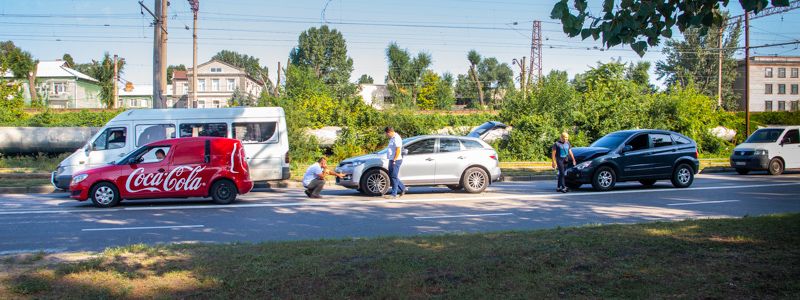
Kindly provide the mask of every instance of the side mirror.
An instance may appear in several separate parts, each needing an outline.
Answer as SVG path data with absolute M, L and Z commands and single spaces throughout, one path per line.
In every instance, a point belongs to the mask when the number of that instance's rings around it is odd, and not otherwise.
M 405 156 L 406 155 L 408 155 L 409 151 L 407 149 L 403 148 L 402 150 L 402 154 Z
M 137 158 L 133 157 L 129 159 L 128 164 L 136 164 L 140 163 L 143 159 L 141 158 Z
M 620 153 L 623 153 L 628 152 L 634 149 L 633 148 L 631 145 L 625 145 Z

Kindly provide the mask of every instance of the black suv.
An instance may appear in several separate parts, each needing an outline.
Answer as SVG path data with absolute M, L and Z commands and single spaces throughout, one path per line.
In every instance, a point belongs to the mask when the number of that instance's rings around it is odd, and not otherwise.
M 674 187 L 685 188 L 691 186 L 695 174 L 699 169 L 699 163 L 696 143 L 688 137 L 671 131 L 653 130 L 627 130 L 612 133 L 600 138 L 588 147 L 576 147 L 572 151 L 578 164 L 566 170 L 566 185 L 572 189 L 577 189 L 583 184 L 591 183 L 595 190 L 603 191 L 612 190 L 617 182 L 626 181 L 637 181 L 646 186 L 651 186 L 658 180 L 670 179 Z

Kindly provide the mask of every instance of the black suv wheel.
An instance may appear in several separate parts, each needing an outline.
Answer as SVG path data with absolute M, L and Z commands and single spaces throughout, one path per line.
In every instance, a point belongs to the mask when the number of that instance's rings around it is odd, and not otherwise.
M 673 185 L 678 188 L 685 188 L 689 187 L 693 183 L 694 175 L 694 171 L 689 165 L 685 164 L 680 164 L 674 169 L 673 174 L 671 181 Z
M 616 174 L 612 167 L 604 166 L 597 169 L 594 174 L 593 178 L 592 183 L 593 188 L 598 191 L 607 191 L 613 189 L 616 183 Z

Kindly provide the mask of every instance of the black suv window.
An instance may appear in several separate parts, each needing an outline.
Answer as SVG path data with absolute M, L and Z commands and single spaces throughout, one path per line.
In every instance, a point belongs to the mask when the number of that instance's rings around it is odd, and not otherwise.
M 783 139 L 784 144 L 796 144 L 800 143 L 800 132 L 796 129 L 792 129 L 794 130 L 789 130 L 785 135 Z
M 649 135 L 652 142 L 653 148 L 672 146 L 672 140 L 670 136 L 666 134 L 661 134 L 655 133 L 657 134 L 651 134 Z
M 679 145 L 684 145 L 691 144 L 691 141 L 685 137 L 674 134 L 672 134 L 672 139 Z
M 433 153 L 435 149 L 435 139 L 427 139 L 415 143 L 407 147 L 408 151 L 408 155 L 421 154 L 426 154 Z
M 649 148 L 649 142 L 648 135 L 646 134 L 642 134 L 635 137 L 625 144 L 632 147 L 631 151 L 643 150 Z

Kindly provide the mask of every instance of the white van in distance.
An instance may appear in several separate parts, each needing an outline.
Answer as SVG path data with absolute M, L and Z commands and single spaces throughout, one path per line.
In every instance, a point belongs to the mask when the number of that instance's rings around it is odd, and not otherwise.
M 81 148 L 62 161 L 55 172 L 51 174 L 51 182 L 59 189 L 68 189 L 73 175 L 79 171 L 104 165 L 119 159 L 139 147 L 154 141 L 182 137 L 210 136 L 231 138 L 240 140 L 244 146 L 246 159 L 250 169 L 250 177 L 252 181 L 284 180 L 290 178 L 288 133 L 283 107 L 234 107 L 232 108 L 186 109 L 137 109 L 125 111 L 111 120 Z
M 759 129 L 750 135 L 746 141 L 735 148 L 730 158 L 731 167 L 735 168 L 738 173 L 743 175 L 748 173 L 753 170 L 766 170 L 773 175 L 779 175 L 786 169 L 800 168 L 800 126 L 787 126 L 785 127 L 769 127 Z

